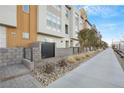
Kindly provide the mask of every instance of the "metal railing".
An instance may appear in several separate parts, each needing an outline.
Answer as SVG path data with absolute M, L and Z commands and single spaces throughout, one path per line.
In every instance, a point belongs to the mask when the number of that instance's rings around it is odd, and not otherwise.
M 24 48 L 23 51 L 23 57 L 26 59 L 30 60 L 32 63 L 33 59 L 33 49 L 31 48 Z

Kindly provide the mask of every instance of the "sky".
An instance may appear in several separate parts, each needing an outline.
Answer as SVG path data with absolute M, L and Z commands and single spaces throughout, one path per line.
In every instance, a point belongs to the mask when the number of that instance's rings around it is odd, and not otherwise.
M 113 42 L 117 41 L 124 40 L 124 6 L 118 5 L 109 6 L 109 5 L 90 6 L 88 5 L 89 6 L 83 5 L 79 5 L 75 7 L 79 9 L 82 8 L 83 8 L 87 11 L 88 19 L 89 20 L 91 24 L 95 24 L 97 28 L 98 32 L 99 30 L 102 35 L 102 39 L 108 43 L 109 44 L 113 43 L 112 42 L 113 40 Z

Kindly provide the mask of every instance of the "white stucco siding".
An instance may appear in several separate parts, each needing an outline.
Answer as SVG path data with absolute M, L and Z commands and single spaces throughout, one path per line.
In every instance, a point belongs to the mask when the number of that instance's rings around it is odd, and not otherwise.
M 75 40 L 71 40 L 70 44 L 71 42 L 71 47 L 79 47 L 80 46 L 79 41 Z
M 51 36 L 38 34 L 37 41 L 46 42 L 55 42 L 56 46 L 56 48 L 66 48 L 66 41 L 68 41 L 70 47 L 70 38 L 59 38 Z
M 6 28 L 2 26 L 0 26 L 0 48 L 6 48 Z
M 14 26 L 18 25 L 16 23 L 16 14 L 17 16 L 16 11 L 16 7 L 17 9 L 16 5 L 0 5 L 0 24 L 12 26 L 16 27 Z
M 124 42 L 120 42 L 120 50 L 124 51 Z
M 52 28 L 50 29 L 47 24 L 47 10 L 48 12 L 47 7 L 46 5 L 41 5 L 39 6 L 38 7 L 38 19 L 37 17 L 38 23 L 38 32 L 41 33 L 47 34 L 60 37 L 65 37 L 65 33 L 61 32 L 63 31 L 62 27 L 60 32 L 58 31 L 56 31 L 53 29 Z
M 59 38 L 46 35 L 43 35 L 39 34 L 37 38 L 37 41 L 44 42 L 55 42 L 56 46 L 56 48 L 65 48 L 65 42 L 64 38 Z

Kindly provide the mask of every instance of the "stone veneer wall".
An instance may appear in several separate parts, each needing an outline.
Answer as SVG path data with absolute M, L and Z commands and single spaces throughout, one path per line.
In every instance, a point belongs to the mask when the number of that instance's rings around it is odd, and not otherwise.
M 56 48 L 55 51 L 55 56 L 58 57 L 68 56 L 73 54 L 73 48 Z
M 30 46 L 30 48 L 32 48 L 33 57 L 33 61 L 36 62 L 42 61 L 41 60 L 42 58 L 41 57 L 42 53 L 41 55 L 41 42 L 34 42 L 36 43 L 32 43 Z
M 0 48 L 0 67 L 3 66 L 4 66 L 17 63 L 21 63 L 23 58 L 23 48 Z
M 41 57 L 41 52 L 39 48 L 37 47 L 31 49 L 33 49 L 32 53 L 33 51 L 33 62 L 40 62 L 42 58 Z

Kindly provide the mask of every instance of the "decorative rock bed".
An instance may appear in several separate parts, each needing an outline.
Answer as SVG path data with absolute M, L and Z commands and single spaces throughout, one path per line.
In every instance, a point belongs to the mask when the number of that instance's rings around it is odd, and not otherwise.
M 79 66 L 82 62 L 84 62 L 94 56 L 100 52 L 101 51 L 95 51 L 92 55 L 88 56 L 84 59 L 76 62 L 75 63 L 71 63 L 67 61 L 67 57 L 61 57 L 45 59 L 40 64 L 36 65 L 36 66 L 33 72 L 32 73 L 35 78 L 41 83 L 43 87 L 45 87 L 49 85 L 51 83 L 64 75 L 68 72 Z

